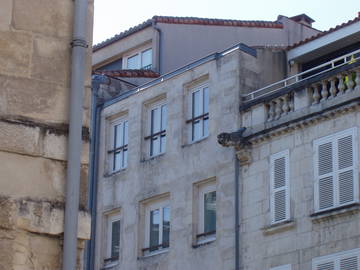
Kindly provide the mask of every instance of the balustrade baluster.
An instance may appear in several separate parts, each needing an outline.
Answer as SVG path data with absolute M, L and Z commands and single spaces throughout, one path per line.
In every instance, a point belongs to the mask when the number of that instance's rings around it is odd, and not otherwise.
M 313 92 L 314 90 L 313 96 L 313 100 L 312 104 L 318 104 L 320 100 L 319 85 L 317 84 L 313 86 Z
M 322 101 L 326 100 L 329 94 L 327 88 L 327 81 L 322 81 L 322 89 L 321 91 Z
M 289 101 L 289 97 L 290 96 L 286 95 L 283 97 L 282 98 L 283 103 L 282 110 L 283 111 L 282 115 L 286 115 L 290 110 Z
M 348 90 L 350 91 L 355 90 L 352 88 L 356 85 L 355 84 L 352 78 L 353 72 L 349 72 L 347 75 L 347 79 L 346 84 Z
M 354 89 L 356 91 L 360 91 L 360 70 L 357 70 L 356 72 L 356 76 L 355 80 L 356 86 Z
M 331 95 L 330 98 L 334 98 L 336 95 L 337 90 L 336 87 L 335 83 L 336 79 L 337 78 L 331 78 L 330 83 L 330 87 L 329 91 Z
M 338 86 L 339 94 L 344 94 L 346 88 L 344 83 L 343 80 L 343 75 L 341 74 L 337 76 L 339 81 Z
M 275 106 L 274 102 L 271 101 L 268 106 L 269 106 L 268 115 L 268 122 L 273 121 L 275 116 Z
M 275 100 L 276 104 L 275 113 L 275 118 L 276 120 L 280 118 L 282 113 L 282 100 L 283 99 L 279 98 Z

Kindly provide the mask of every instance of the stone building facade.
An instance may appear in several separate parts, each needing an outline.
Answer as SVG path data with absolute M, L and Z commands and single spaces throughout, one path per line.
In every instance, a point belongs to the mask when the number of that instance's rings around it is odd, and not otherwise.
M 359 17 L 334 29 L 314 35 L 285 49 L 263 46 L 250 47 L 242 43 L 214 53 L 132 89 L 114 82 L 125 77 L 110 78 L 105 75 L 125 74 L 117 70 L 98 73 L 101 82 L 94 89 L 118 94 L 99 105 L 98 157 L 96 178 L 97 184 L 94 269 L 168 269 L 325 270 L 360 270 L 359 199 L 357 157 L 359 145 L 357 137 L 360 75 L 359 68 Z M 308 16 L 302 15 L 297 20 L 309 22 Z
M 45 269 L 60 269 L 62 264 L 62 246 L 66 173 L 66 148 L 67 144 L 71 53 L 71 45 L 74 1 L 43 1 L 3 0 L 0 5 L 0 183 L 0 270 Z M 79 220 L 79 268 L 82 263 L 81 255 L 84 247 L 84 240 L 90 237 L 90 217 L 86 210 L 87 200 L 87 180 L 89 143 L 88 136 L 90 101 L 91 50 L 87 49 L 86 97 L 84 104 L 84 130 L 81 185 L 82 193 Z M 88 41 L 91 42 L 93 1 L 89 1 L 88 20 Z

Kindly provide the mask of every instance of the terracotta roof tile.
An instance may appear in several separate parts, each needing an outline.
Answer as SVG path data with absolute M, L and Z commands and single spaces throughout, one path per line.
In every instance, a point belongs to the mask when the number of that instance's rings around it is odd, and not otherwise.
M 126 69 L 124 70 L 99 70 L 93 71 L 93 75 L 94 74 L 104 75 L 112 77 L 133 78 L 156 78 L 160 76 L 160 74 L 151 70 L 142 70 L 137 69 L 131 70 Z
M 353 19 L 354 20 L 348 20 L 350 21 L 340 24 L 342 25 L 337 25 L 337 26 L 326 31 L 321 32 L 315 35 L 305 39 L 292 45 L 288 47 L 288 49 L 292 49 L 299 46 L 316 39 L 331 33 L 345 27 L 357 22 L 360 21 L 360 15 L 359 13 L 359 16 Z
M 152 25 L 152 23 L 158 23 L 179 24 L 200 25 L 223 26 L 251 27 L 264 28 L 283 28 L 282 23 L 274 21 L 261 21 L 253 20 L 255 21 L 241 20 L 217 19 L 206 18 L 190 17 L 183 17 L 161 16 L 154 16 L 153 18 L 146 21 L 136 26 L 129 29 L 93 46 L 93 50 L 94 52 L 113 43 L 126 37 L 132 34 L 142 30 Z

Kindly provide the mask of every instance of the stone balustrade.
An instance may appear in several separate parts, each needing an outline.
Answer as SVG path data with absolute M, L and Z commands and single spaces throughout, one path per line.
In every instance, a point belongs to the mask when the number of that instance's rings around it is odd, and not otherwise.
M 317 77 L 314 76 L 304 80 L 297 85 L 289 86 L 278 90 L 277 93 L 272 92 L 267 97 L 266 95 L 252 100 L 243 102 L 240 108 L 242 112 L 242 118 L 243 126 L 248 127 L 252 127 L 253 131 L 276 127 L 276 125 L 282 125 L 289 121 L 293 122 L 297 119 L 303 119 L 310 115 L 339 106 L 352 100 L 356 100 L 360 99 L 360 67 L 357 61 L 354 65 L 340 69 L 338 72 L 324 73 Z
M 319 104 L 319 103 L 336 97 L 342 95 L 347 92 L 352 91 L 360 91 L 360 69 L 359 69 L 345 73 L 341 73 L 336 76 L 326 79 L 318 83 L 315 83 L 309 86 L 308 90 L 311 97 L 311 105 Z
M 293 96 L 291 93 L 280 97 L 276 98 L 265 104 L 266 120 L 268 122 L 269 122 L 280 119 L 283 116 L 294 110 Z

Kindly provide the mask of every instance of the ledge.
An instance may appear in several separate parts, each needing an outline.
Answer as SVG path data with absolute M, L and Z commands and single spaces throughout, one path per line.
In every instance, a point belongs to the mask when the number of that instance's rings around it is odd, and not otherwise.
M 216 238 L 210 238 L 208 239 L 202 241 L 204 242 L 197 242 L 197 243 L 192 245 L 192 248 L 196 249 L 199 248 L 203 246 L 210 245 L 210 244 L 215 242 L 216 240 Z
M 154 256 L 159 255 L 166 253 L 170 252 L 169 251 L 169 248 L 165 248 L 160 250 L 154 251 L 152 252 L 137 258 L 139 260 L 149 258 Z
M 360 203 L 355 203 L 351 204 L 323 211 L 311 214 L 310 217 L 312 218 L 312 222 L 314 223 L 318 223 L 326 221 L 329 221 L 340 217 L 352 215 L 357 214 L 360 210 Z
M 272 224 L 263 228 L 262 228 L 264 236 L 265 235 L 271 235 L 276 233 L 280 233 L 295 228 L 295 221 L 293 220 L 288 220 L 280 223 Z

